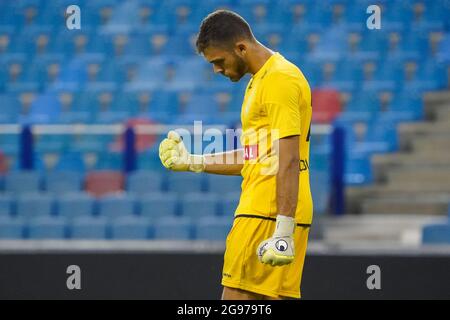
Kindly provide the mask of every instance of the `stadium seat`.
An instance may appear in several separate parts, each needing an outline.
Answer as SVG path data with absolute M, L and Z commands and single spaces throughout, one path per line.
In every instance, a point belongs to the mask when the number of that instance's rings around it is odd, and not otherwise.
M 328 212 L 330 195 L 330 191 L 329 188 L 325 187 L 330 185 L 330 177 L 328 172 L 326 171 L 311 170 L 310 175 L 316 177 L 311 180 L 311 193 L 313 198 L 314 208 L 314 214 L 324 214 Z
M 159 153 L 158 148 L 151 148 L 151 149 L 138 153 L 137 166 L 139 170 L 144 170 L 153 171 L 160 170 L 162 165 L 160 160 L 159 157 Z
M 18 171 L 16 172 L 12 172 L 8 174 L 5 178 L 5 191 L 14 194 L 20 194 L 32 192 L 38 192 L 40 189 L 40 177 L 37 172 L 27 171 Z
M 132 173 L 128 176 L 127 183 L 127 191 L 134 194 L 142 194 L 154 192 L 158 192 L 162 190 L 163 175 L 159 172 L 153 171 L 137 171 Z
M 84 161 L 83 159 L 83 155 L 79 152 L 69 152 L 71 151 L 61 154 L 60 156 L 55 167 L 55 170 L 60 171 L 65 171 L 76 172 L 80 174 L 80 175 L 86 170 L 86 166 Z
M 112 239 L 144 240 L 150 238 L 150 228 L 151 224 L 149 219 L 141 217 L 126 216 L 115 219 L 112 223 L 111 228 L 111 233 Z
M 203 175 L 199 175 L 195 173 L 187 172 L 168 172 L 168 189 L 170 192 L 185 193 L 188 185 L 189 192 L 201 192 L 204 187 L 204 179 Z
M 102 171 L 111 170 L 119 171 L 123 169 L 123 154 L 119 152 L 109 152 L 105 150 L 105 152 L 100 152 L 96 154 L 96 160 L 94 164 L 90 169 Z
M 28 238 L 33 239 L 62 239 L 66 238 L 66 231 L 67 225 L 65 220 L 61 218 L 51 217 L 38 217 L 40 218 L 35 218 L 30 221 L 27 226 L 27 232 Z
M 224 193 L 235 192 L 240 192 L 241 188 L 242 178 L 239 176 L 233 176 L 213 175 L 207 175 L 208 183 L 208 191 L 219 195 L 223 195 Z
M 229 216 L 225 217 L 203 217 L 196 221 L 195 226 L 195 233 L 196 239 L 201 240 L 224 241 L 226 238 L 232 226 L 233 222 L 233 216 Z
M 319 90 L 312 90 L 312 102 L 314 110 L 313 115 L 313 122 L 322 123 L 329 123 L 333 121 L 336 116 L 340 113 L 341 109 L 340 97 L 338 92 L 334 90 L 326 90 L 323 89 Z
M 422 243 L 425 244 L 449 244 L 450 242 L 450 224 L 446 223 L 448 224 L 439 224 L 427 225 L 423 227 L 422 232 Z
M 212 216 L 217 215 L 218 211 L 218 206 L 219 198 L 218 194 L 194 193 L 189 192 L 189 193 L 184 194 L 181 200 L 182 212 L 183 216 L 190 218 L 196 218 L 204 216 Z
M 71 239 L 108 239 L 108 227 L 107 220 L 102 217 L 80 217 L 73 220 L 69 225 L 69 234 Z
M 18 217 L 26 218 L 27 219 L 35 217 L 49 217 L 53 212 L 54 201 L 54 197 L 51 195 L 43 193 L 31 193 L 29 194 L 24 194 L 19 197 L 17 201 L 17 213 Z
M 108 219 L 113 218 L 124 216 L 134 215 L 136 211 L 136 207 L 135 198 L 132 196 L 125 193 L 123 194 L 117 194 L 107 195 L 98 200 L 98 212 L 100 216 L 108 218 Z
M 189 240 L 193 239 L 193 234 L 192 223 L 190 219 L 177 217 L 165 217 L 160 219 L 155 222 L 154 231 L 154 239 L 159 240 Z
M 166 59 L 157 59 L 155 58 L 140 66 L 136 76 L 136 80 L 144 82 L 148 85 L 150 85 L 155 89 L 162 85 L 168 81 L 168 63 Z
M 239 203 L 240 196 L 240 192 L 231 192 L 224 194 L 221 198 L 221 207 L 222 215 L 227 216 L 234 216 L 235 210 L 236 210 Z
M 9 194 L 0 193 L 0 217 L 9 217 L 12 215 L 13 209 L 13 197 Z
M 49 93 L 38 95 L 31 105 L 29 113 L 27 116 L 27 122 L 35 124 L 47 124 L 57 122 L 61 109 L 60 102 L 55 94 Z
M 81 189 L 83 177 L 80 173 L 68 171 L 56 171 L 54 172 L 50 172 L 46 174 L 45 179 L 45 185 L 46 191 L 57 194 L 73 192 L 77 192 Z
M 12 94 L 0 94 L 0 102 L 3 107 L 2 113 L 0 115 L 0 123 L 12 123 L 16 122 L 20 112 L 20 104 L 16 95 Z
M 358 155 L 350 155 L 345 164 L 345 172 L 344 177 L 346 185 L 359 185 L 370 184 L 372 181 L 372 172 L 370 160 L 365 153 Z
M 143 195 L 138 198 L 139 207 L 139 211 L 141 216 L 149 218 L 154 219 L 161 217 L 166 217 L 175 216 L 177 212 L 178 208 L 178 198 L 177 194 L 173 193 L 151 193 Z
M 196 89 L 199 84 L 204 81 L 204 77 L 206 76 L 205 71 L 207 65 L 203 59 L 198 57 L 185 59 L 175 60 L 175 62 L 171 65 L 174 69 L 174 75 L 168 86 L 172 90 L 192 90 Z M 198 70 L 195 75 L 192 74 L 192 70 Z
M 79 217 L 85 216 L 89 216 L 93 215 L 95 202 L 93 197 L 87 193 L 80 192 L 78 193 L 66 193 L 59 196 L 57 202 L 57 209 L 58 215 L 64 217 L 69 220 Z
M 23 219 L 13 218 L 4 216 L 0 216 L 0 239 L 20 239 L 24 237 L 25 224 L 24 223 Z
M 102 196 L 108 193 L 120 192 L 124 190 L 124 178 L 122 173 L 113 171 L 100 171 L 96 172 L 89 172 L 86 177 L 86 191 L 96 196 Z

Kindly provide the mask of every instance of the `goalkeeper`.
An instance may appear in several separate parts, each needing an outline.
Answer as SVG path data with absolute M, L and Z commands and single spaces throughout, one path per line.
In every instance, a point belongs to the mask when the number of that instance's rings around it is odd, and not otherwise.
M 243 149 L 222 153 L 206 155 L 193 155 L 189 153 L 177 132 L 171 130 L 160 145 L 159 154 L 163 165 L 170 170 L 200 172 L 228 175 L 243 175 L 242 190 L 233 225 L 226 241 L 222 279 L 223 291 L 222 298 L 231 300 L 300 298 L 300 286 L 310 225 L 312 220 L 312 203 L 309 181 L 309 141 L 311 114 L 311 92 L 307 81 L 299 69 L 281 55 L 265 47 L 255 39 L 247 22 L 234 12 L 219 10 L 207 16 L 202 22 L 196 44 L 198 52 L 213 65 L 214 71 L 222 74 L 234 82 L 239 81 L 247 72 L 252 75 L 246 90 L 241 112 L 242 130 L 241 142 Z

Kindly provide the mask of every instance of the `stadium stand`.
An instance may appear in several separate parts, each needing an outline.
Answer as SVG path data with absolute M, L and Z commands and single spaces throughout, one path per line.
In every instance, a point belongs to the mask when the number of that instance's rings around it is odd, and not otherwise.
M 0 124 L 128 124 L 132 121 L 151 123 L 186 125 L 195 120 L 235 127 L 240 121 L 240 104 L 245 83 L 235 85 L 212 73 L 211 67 L 195 54 L 193 42 L 202 18 L 214 9 L 225 7 L 235 10 L 248 20 L 260 40 L 298 65 L 307 77 L 313 90 L 313 122 L 331 124 L 345 129 L 345 184 L 363 200 L 355 205 L 360 212 L 382 212 L 385 206 L 394 205 L 366 190 L 380 190 L 380 169 L 388 163 L 408 163 L 401 154 L 394 159 L 392 154 L 407 150 L 402 140 L 405 123 L 418 127 L 428 117 L 424 93 L 449 89 L 450 43 L 450 6 L 447 0 L 377 1 L 382 9 L 382 30 L 366 29 L 366 8 L 372 2 L 365 0 L 307 1 L 285 0 L 170 0 L 166 1 L 142 0 L 54 1 L 24 0 L 20 1 L 0 1 Z M 149 136 L 138 142 L 137 169 L 134 173 L 123 173 L 122 142 L 117 135 L 35 135 L 34 171 L 21 170 L 21 148 L 18 135 L 0 133 L 0 238 L 194 239 L 223 240 L 231 221 L 224 217 L 232 214 L 236 206 L 240 189 L 240 178 L 165 172 L 159 162 L 157 146 L 162 137 Z M 317 215 L 328 211 L 330 194 L 323 186 L 329 184 L 330 141 L 313 134 L 311 151 L 312 191 Z M 68 30 L 65 26 L 65 8 L 70 4 L 79 4 L 82 16 L 82 30 Z M 448 241 L 448 227 L 430 227 L 424 229 L 424 242 Z M 423 142 L 417 141 L 418 154 L 435 151 L 418 145 Z M 181 198 L 177 195 L 186 189 L 193 193 Z M 394 195 L 399 186 L 391 186 L 386 189 Z M 450 201 L 444 197 L 438 211 Z M 449 125 L 445 114 L 441 126 Z M 396 178 L 407 180 L 408 172 Z M 396 204 L 395 210 L 402 211 L 404 207 Z M 362 190 L 372 197 L 361 197 Z M 414 159 L 422 159 L 414 152 Z

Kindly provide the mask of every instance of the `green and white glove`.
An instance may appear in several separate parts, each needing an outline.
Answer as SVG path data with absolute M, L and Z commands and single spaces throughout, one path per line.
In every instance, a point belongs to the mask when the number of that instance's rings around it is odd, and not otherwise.
M 175 171 L 190 171 L 198 173 L 203 172 L 205 167 L 204 163 L 204 159 L 203 155 L 193 155 L 188 152 L 186 148 L 180 135 L 175 131 L 169 131 L 167 137 L 160 143 L 159 150 L 159 156 L 162 163 L 165 168 Z
M 278 266 L 290 264 L 294 259 L 295 254 L 293 237 L 295 226 L 295 220 L 294 218 L 282 215 L 278 215 L 276 221 L 276 228 L 272 237 L 261 242 L 256 252 L 260 262 L 274 266 Z

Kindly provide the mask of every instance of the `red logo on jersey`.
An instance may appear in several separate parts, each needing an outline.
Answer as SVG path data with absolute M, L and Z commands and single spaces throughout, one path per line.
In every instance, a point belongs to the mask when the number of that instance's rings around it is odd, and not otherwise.
M 244 160 L 248 160 L 257 159 L 258 155 L 258 145 L 245 145 L 244 148 Z

